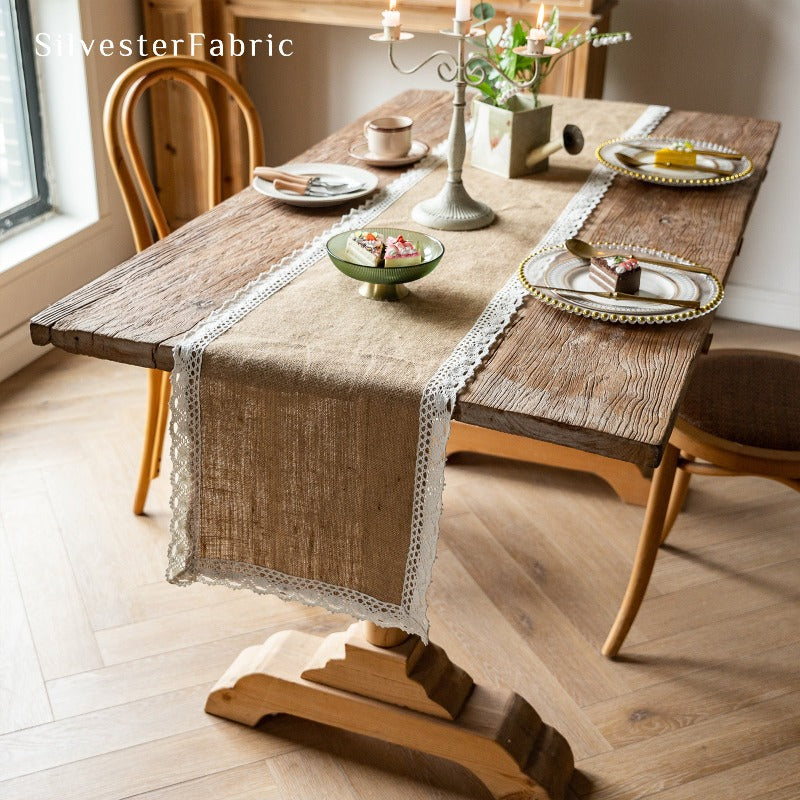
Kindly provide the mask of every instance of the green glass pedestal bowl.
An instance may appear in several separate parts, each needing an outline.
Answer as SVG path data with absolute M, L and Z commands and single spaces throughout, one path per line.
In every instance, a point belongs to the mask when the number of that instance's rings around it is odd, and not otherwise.
M 423 258 L 422 263 L 411 266 L 386 268 L 381 266 L 373 267 L 359 264 L 349 261 L 345 251 L 348 238 L 354 231 L 350 230 L 334 235 L 325 245 L 331 261 L 342 273 L 360 282 L 358 293 L 365 297 L 377 300 L 398 300 L 408 295 L 409 291 L 403 284 L 418 280 L 429 274 L 438 264 L 444 253 L 444 247 L 438 239 L 417 231 L 391 227 L 369 227 L 362 229 L 381 235 L 385 238 L 403 236 L 407 241 L 416 243 Z

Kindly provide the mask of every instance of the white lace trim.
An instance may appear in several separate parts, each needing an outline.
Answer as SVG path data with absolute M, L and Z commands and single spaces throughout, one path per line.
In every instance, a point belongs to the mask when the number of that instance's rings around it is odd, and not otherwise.
M 473 375 L 522 302 L 527 292 L 515 273 L 495 295 L 474 325 L 436 372 L 424 389 L 420 407 L 420 430 L 418 444 L 411 541 L 402 601 L 417 625 L 414 632 L 427 636 L 427 609 L 426 594 L 435 558 L 444 482 L 445 452 L 451 417 L 458 393 Z M 577 234 L 590 214 L 600 202 L 614 179 L 615 174 L 598 163 L 581 189 L 572 199 L 541 241 L 531 251 L 561 243 Z M 666 106 L 650 106 L 624 135 L 639 136 L 649 134 L 670 110 Z
M 202 477 L 199 384 L 203 353 L 207 346 L 264 301 L 325 256 L 324 243 L 337 232 L 366 226 L 441 163 L 447 142 L 440 143 L 433 153 L 365 204 L 344 216 L 337 224 L 251 281 L 174 348 L 173 388 L 171 401 L 172 517 L 167 580 L 181 586 L 197 580 L 266 593 L 371 620 L 379 625 L 402 628 L 427 640 L 428 628 L 426 594 L 435 558 L 444 482 L 445 448 L 457 393 L 464 387 L 521 304 L 526 291 L 515 275 L 498 291 L 474 325 L 426 385 L 421 401 L 411 536 L 401 605 L 387 603 L 351 589 L 285 574 L 255 564 L 197 558 L 196 546 L 199 530 L 198 506 L 191 497 L 201 490 Z M 598 165 L 543 239 L 533 249 L 560 243 L 577 233 L 610 186 L 615 174 Z M 665 106 L 650 106 L 624 135 L 639 136 L 649 134 L 670 110 Z
M 413 623 L 401 606 L 385 602 L 348 588 L 293 576 L 250 563 L 198 558 L 197 548 L 200 526 L 198 504 L 191 501 L 202 485 L 200 406 L 199 383 L 204 351 L 208 345 L 272 295 L 326 256 L 325 243 L 339 231 L 365 227 L 441 164 L 446 150 L 446 141 L 441 143 L 425 158 L 360 207 L 343 216 L 339 222 L 259 275 L 235 294 L 173 348 L 172 392 L 170 404 L 171 416 L 171 537 L 168 553 L 167 580 L 177 585 L 187 585 L 195 581 L 223 584 L 235 589 L 246 588 L 255 592 L 268 593 L 364 618 L 386 626 L 411 627 Z

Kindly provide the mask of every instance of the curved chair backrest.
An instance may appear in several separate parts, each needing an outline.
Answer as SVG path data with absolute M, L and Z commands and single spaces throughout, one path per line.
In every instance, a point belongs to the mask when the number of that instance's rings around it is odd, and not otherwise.
M 206 79 L 211 79 L 224 87 L 242 112 L 247 129 L 250 175 L 256 165 L 263 163 L 263 132 L 256 109 L 243 87 L 220 67 L 210 62 L 183 56 L 164 56 L 148 58 L 131 66 L 118 77 L 107 96 L 104 112 L 104 135 L 107 149 L 127 210 L 137 250 L 142 250 L 171 231 L 151 178 L 135 132 L 134 115 L 137 104 L 147 90 L 162 81 L 177 81 L 193 91 L 201 105 L 206 132 L 207 204 L 209 209 L 221 201 L 221 163 L 219 122 Z

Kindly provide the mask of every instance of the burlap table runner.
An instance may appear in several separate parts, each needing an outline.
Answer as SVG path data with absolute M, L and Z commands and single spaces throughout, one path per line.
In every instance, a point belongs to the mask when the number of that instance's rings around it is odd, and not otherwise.
M 410 287 L 412 295 L 400 302 L 375 302 L 358 296 L 356 283 L 338 272 L 319 251 L 319 241 L 247 287 L 190 340 L 177 348 L 173 380 L 173 531 L 168 578 L 177 584 L 203 580 L 272 593 L 427 635 L 426 593 L 434 559 L 443 480 L 444 449 L 455 392 L 463 386 L 524 296 L 513 276 L 516 266 L 550 231 L 557 242 L 576 232 L 611 180 L 595 166 L 594 145 L 629 129 L 646 134 L 666 110 L 624 103 L 581 103 L 579 117 L 572 102 L 560 99 L 554 108 L 554 132 L 567 121 L 579 123 L 589 144 L 580 157 L 555 156 L 547 173 L 509 181 L 467 167 L 463 176 L 469 192 L 494 208 L 498 221 L 482 231 L 438 233 L 447 251 L 436 271 Z M 381 203 L 346 218 L 340 227 L 392 226 L 417 228 L 409 212 L 418 201 L 439 192 L 447 166 L 433 161 L 389 191 Z

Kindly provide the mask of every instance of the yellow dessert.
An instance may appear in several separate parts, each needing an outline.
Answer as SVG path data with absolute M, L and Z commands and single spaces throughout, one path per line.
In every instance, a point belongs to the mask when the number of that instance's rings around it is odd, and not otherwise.
M 692 167 L 696 165 L 696 154 L 690 142 L 676 143 L 669 147 L 658 149 L 655 153 L 654 165 L 673 166 L 683 166 Z

